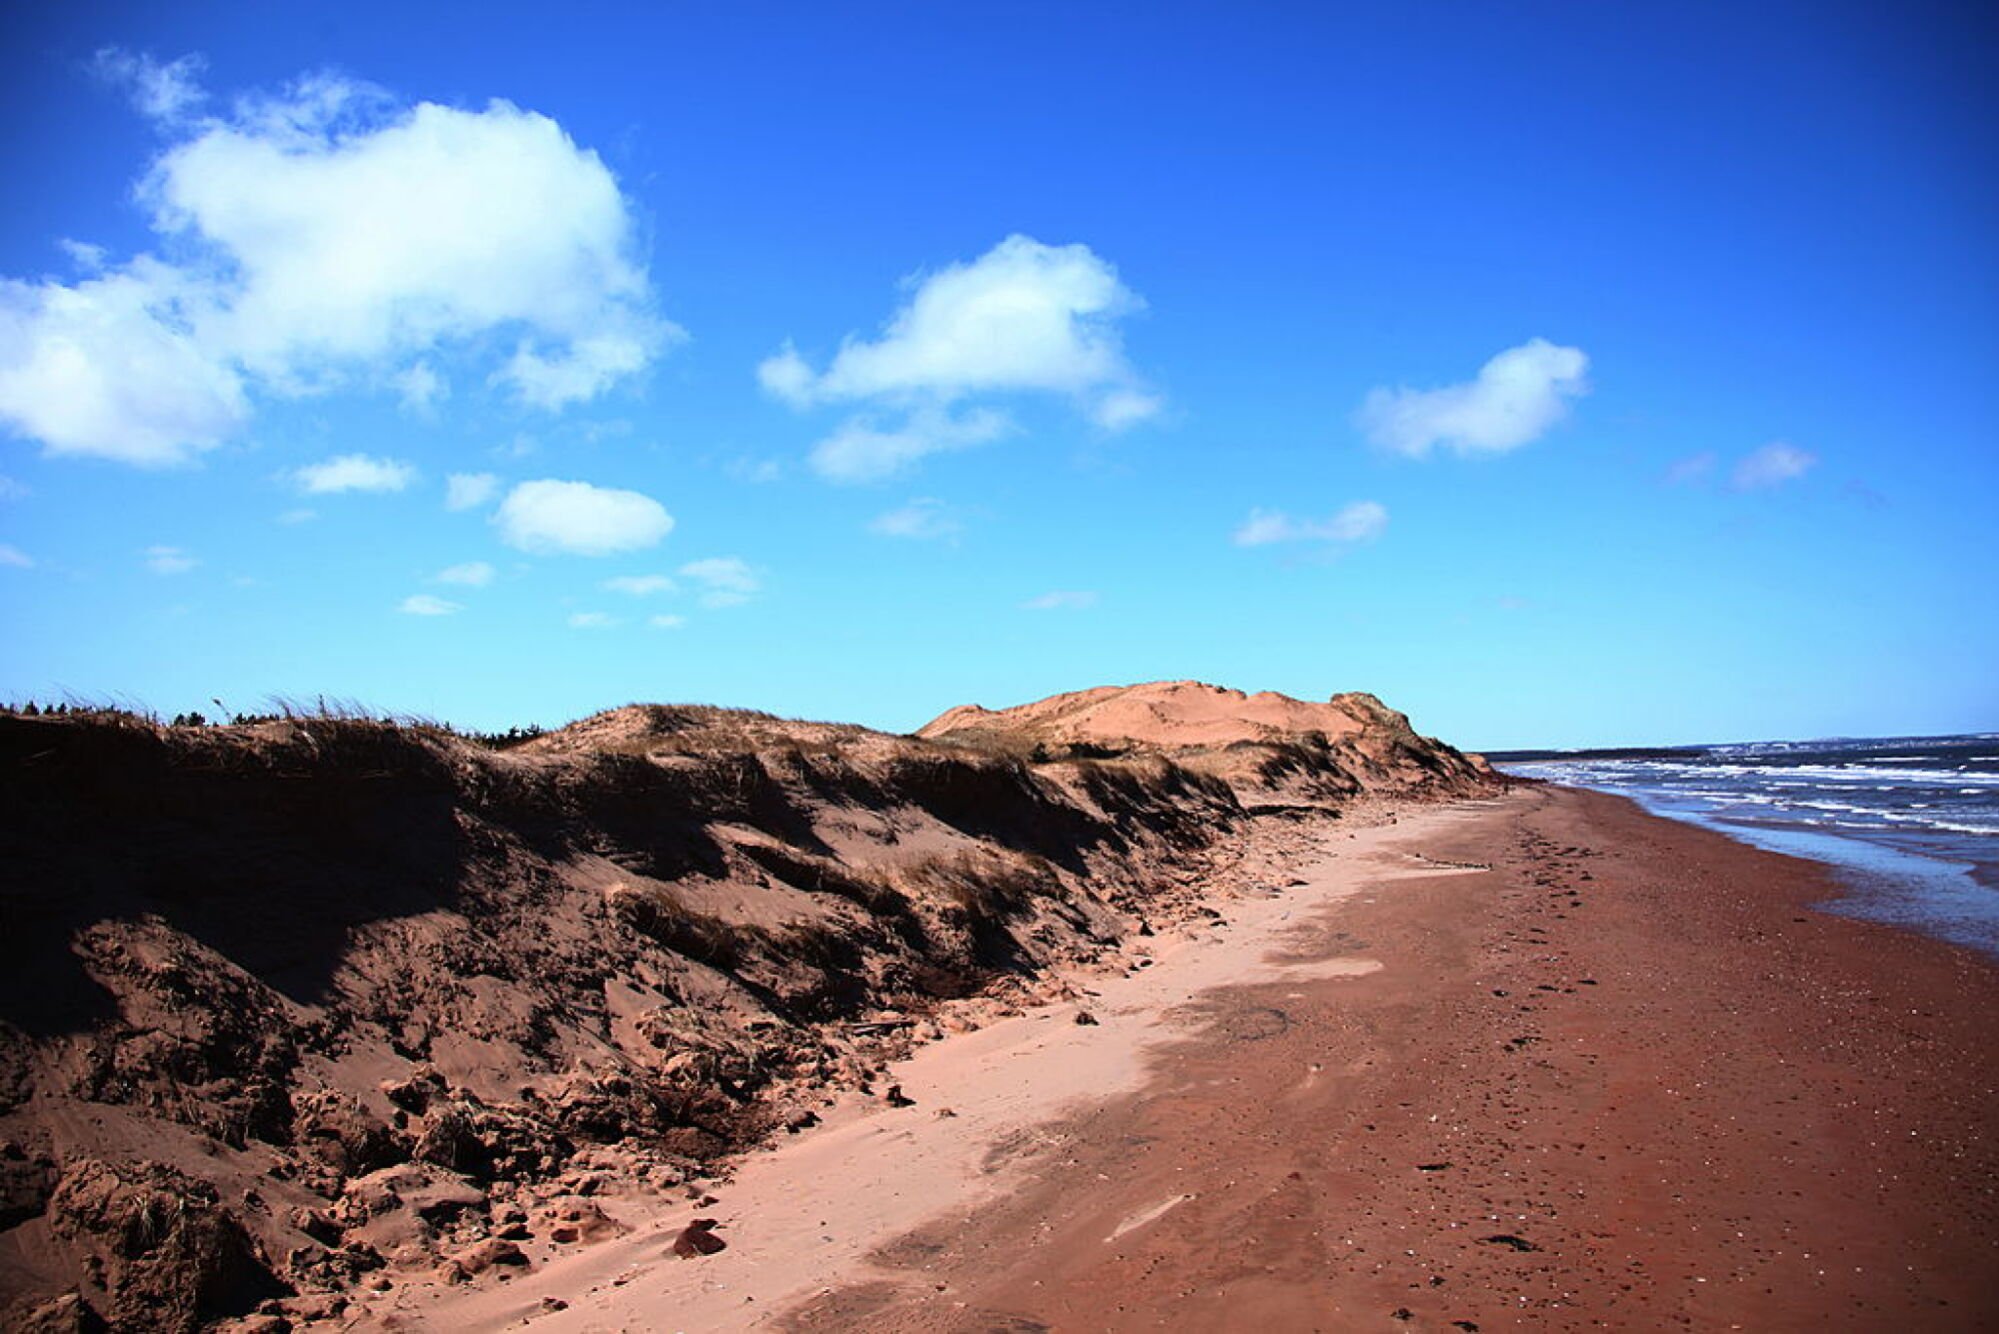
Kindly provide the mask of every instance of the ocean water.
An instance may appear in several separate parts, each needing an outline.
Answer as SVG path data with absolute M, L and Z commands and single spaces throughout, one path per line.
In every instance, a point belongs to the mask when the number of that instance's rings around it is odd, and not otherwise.
M 1504 772 L 1626 795 L 1653 812 L 1714 828 L 1757 846 L 1827 862 L 1848 892 L 1821 908 L 1895 924 L 1973 947 L 1999 958 L 1999 732 L 1974 735 L 1727 744 L 1664 750 L 1560 753 L 1522 752 L 1491 757 Z

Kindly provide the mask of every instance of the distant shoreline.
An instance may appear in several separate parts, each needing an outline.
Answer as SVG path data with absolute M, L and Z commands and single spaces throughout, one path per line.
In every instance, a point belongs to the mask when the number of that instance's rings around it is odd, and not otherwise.
M 1829 911 L 1875 920 L 1971 947 L 1999 960 L 1999 740 L 1983 733 L 1944 737 L 1911 737 L 1744 744 L 1672 750 L 1566 753 L 1552 759 L 1500 761 L 1510 775 L 1629 797 L 1650 812 L 1724 834 L 1750 846 L 1808 858 L 1834 869 L 1840 889 L 1819 906 Z

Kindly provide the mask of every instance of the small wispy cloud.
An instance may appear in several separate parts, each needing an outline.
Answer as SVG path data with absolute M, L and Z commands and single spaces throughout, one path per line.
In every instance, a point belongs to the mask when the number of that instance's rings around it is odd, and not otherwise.
M 1818 461 L 1816 456 L 1791 444 L 1779 441 L 1765 445 L 1753 451 L 1738 461 L 1731 475 L 1732 487 L 1738 491 L 1749 491 L 1779 486 L 1804 476 Z
M 190 54 L 163 65 L 147 54 L 130 52 L 116 47 L 106 47 L 96 51 L 92 65 L 97 75 L 108 83 L 123 89 L 142 116 L 171 125 L 186 120 L 192 111 L 206 101 L 207 95 L 199 84 L 207 62 L 198 55 Z
M 493 473 L 454 473 L 447 476 L 445 506 L 448 511 L 458 512 L 478 508 L 487 504 L 498 495 L 501 480 Z
M 1673 461 L 1666 469 L 1665 480 L 1669 485 L 1687 485 L 1703 481 L 1713 473 L 1719 462 L 1719 455 L 1714 450 L 1704 450 Z
M 276 516 L 275 522 L 288 526 L 294 526 L 314 521 L 318 516 L 317 510 L 307 507 L 298 507 L 283 511 Z
M 963 525 L 943 501 L 933 498 L 915 498 L 902 506 L 879 515 L 868 524 L 869 531 L 881 536 L 914 540 L 936 540 L 954 536 L 963 531 Z
M 619 619 L 602 612 L 578 612 L 570 615 L 566 622 L 573 629 L 612 629 L 621 623 Z
M 106 267 L 110 253 L 104 246 L 69 238 L 59 238 L 56 244 L 65 254 L 80 273 L 87 275 L 99 275 Z
M 462 605 L 431 594 L 415 594 L 404 599 L 397 609 L 404 614 L 427 617 L 446 616 L 460 612 Z
M 737 481 L 757 485 L 773 483 L 781 479 L 785 473 L 782 462 L 776 459 L 756 459 L 748 457 L 739 457 L 724 465 L 725 474 Z
M 1313 542 L 1341 545 L 1351 545 L 1376 540 L 1385 532 L 1388 522 L 1388 513 L 1385 507 L 1373 500 L 1350 503 L 1324 520 L 1297 519 L 1278 511 L 1253 509 L 1248 519 L 1233 532 L 1232 540 L 1237 546 L 1252 547 L 1280 543 Z
M 408 463 L 376 456 L 354 453 L 335 457 L 297 469 L 293 475 L 296 484 L 307 494 L 336 494 L 356 492 L 380 493 L 399 492 L 407 488 L 416 476 L 416 469 Z
M 672 614 L 658 614 L 649 617 L 647 624 L 656 629 L 669 630 L 682 628 L 686 623 L 684 617 Z
M 1003 412 L 981 408 L 955 414 L 943 407 L 927 406 L 910 413 L 899 425 L 882 426 L 870 415 L 850 418 L 812 448 L 808 461 L 815 472 L 827 480 L 842 483 L 876 482 L 890 478 L 929 455 L 966 449 L 994 441 L 1013 430 L 1012 422 Z
M 36 562 L 19 548 L 10 544 L 0 543 L 0 567 L 19 568 L 23 569 L 35 567 Z
M 483 561 L 474 561 L 449 566 L 432 576 L 432 582 L 473 587 L 483 587 L 489 585 L 495 577 L 496 571 L 492 565 Z
M 1471 381 L 1429 390 L 1379 387 L 1369 393 L 1355 416 L 1355 424 L 1378 446 L 1419 459 L 1440 446 L 1460 455 L 1507 452 L 1537 439 L 1566 416 L 1570 401 L 1588 392 L 1588 358 L 1579 348 L 1559 346 L 1539 338 L 1493 356 Z
M 702 606 L 713 609 L 731 607 L 747 602 L 762 589 L 761 580 L 745 561 L 735 557 L 717 557 L 694 561 L 680 567 L 677 573 L 700 589 L 699 600 Z
M 155 545 L 145 549 L 142 554 L 146 567 L 155 574 L 166 576 L 182 574 L 190 571 L 200 564 L 198 560 L 182 548 L 166 545 Z
M 1077 590 L 1055 590 L 1029 599 L 1020 604 L 1022 609 L 1035 611 L 1082 610 L 1095 606 L 1099 600 L 1099 595 L 1095 591 Z
M 426 362 L 419 361 L 393 377 L 392 382 L 398 393 L 405 410 L 417 416 L 428 418 L 434 414 L 436 404 L 450 397 L 450 385 Z
M 605 581 L 603 587 L 607 590 L 637 597 L 646 597 L 671 593 L 677 589 L 671 578 L 663 574 L 615 576 Z

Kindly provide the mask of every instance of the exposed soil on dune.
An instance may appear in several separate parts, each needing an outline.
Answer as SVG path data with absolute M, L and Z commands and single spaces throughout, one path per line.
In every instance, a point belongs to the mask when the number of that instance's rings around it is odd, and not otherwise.
M 352 1293 L 420 1274 L 467 1283 L 504 1281 L 524 1265 L 523 1240 L 589 1247 L 620 1229 L 597 1202 L 617 1192 L 673 1190 L 724 1154 L 812 1120 L 830 1089 L 877 1089 L 883 1062 L 926 1038 L 1047 997 L 1049 965 L 1090 960 L 1202 908 L 1202 895 L 1227 882 L 1264 791 L 1169 745 L 1129 746 L 1115 755 L 1035 754 L 1032 740 L 978 746 L 713 709 L 633 706 L 496 753 L 434 729 L 314 718 L 241 727 L 162 727 L 121 715 L 0 719 L 0 857 L 8 867 L 0 980 L 0 1319 L 12 1327 L 192 1328 L 257 1311 L 251 1323 L 336 1317 Z M 1399 766 L 1341 767 L 1362 754 L 1304 736 L 1284 761 L 1332 792 L 1444 797 L 1490 786 L 1477 765 L 1383 723 L 1373 733 Z

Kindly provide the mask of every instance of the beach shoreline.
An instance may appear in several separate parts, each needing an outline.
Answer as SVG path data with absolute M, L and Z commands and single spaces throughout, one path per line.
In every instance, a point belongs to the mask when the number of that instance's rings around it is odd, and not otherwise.
M 1761 851 L 1597 793 L 1531 786 L 1500 799 L 1412 809 L 1399 823 L 1334 839 L 1270 898 L 1217 904 L 1228 924 L 1157 945 L 1151 966 L 1079 986 L 1076 998 L 925 1049 L 894 1070 L 913 1106 L 863 1109 L 746 1160 L 710 1205 L 653 1205 L 628 1234 L 504 1282 L 386 1294 L 355 1312 L 362 1327 L 600 1329 L 1382 1328 L 1872 1328 L 1917 1318 L 1929 1329 L 1975 1329 L 1999 1319 L 1999 1151 L 1999 1063 L 1983 1036 L 1999 973 L 1973 951 L 1808 908 L 1838 893 L 1822 866 Z M 696 1214 L 717 1218 L 730 1250 L 688 1262 L 667 1245 Z
M 1974 734 L 1720 744 L 1651 752 L 1544 752 L 1498 757 L 1499 768 L 1512 775 L 1629 797 L 1649 812 L 1705 827 L 1766 850 L 1808 858 L 1834 868 L 1845 889 L 1836 911 L 1902 926 L 1977 949 L 1999 962 L 1999 761 L 1993 736 Z

